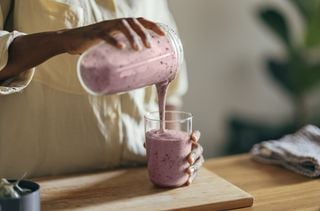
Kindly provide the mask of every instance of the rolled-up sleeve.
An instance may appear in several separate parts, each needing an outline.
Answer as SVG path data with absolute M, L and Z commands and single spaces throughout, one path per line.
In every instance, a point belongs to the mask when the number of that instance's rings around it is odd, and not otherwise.
M 22 91 L 23 89 L 27 87 L 31 80 L 33 76 L 34 72 L 34 68 L 27 70 L 15 77 L 9 79 L 0 83 L 0 94 L 3 95 L 11 94 Z M 8 59 L 8 50 L 10 45 L 16 37 L 25 35 L 23 33 L 15 31 L 11 32 L 4 31 L 0 31 L 0 71 L 6 66 Z
M 11 44 L 14 40 L 16 37 L 25 35 L 26 34 L 16 31 L 9 32 L 2 29 L 5 21 L 4 21 L 9 14 L 9 11 L 10 5 L 12 1 L 4 0 L 0 0 L 0 28 L 1 26 L 0 33 L 0 72 L 7 65 L 8 59 L 9 53 L 8 55 L 9 48 Z M 11 78 L 4 81 L 0 82 L 0 95 L 6 95 L 16 93 L 21 91 L 28 86 L 29 82 L 30 83 L 33 76 L 35 69 L 34 71 L 35 67 L 31 69 L 27 70 L 17 76 Z

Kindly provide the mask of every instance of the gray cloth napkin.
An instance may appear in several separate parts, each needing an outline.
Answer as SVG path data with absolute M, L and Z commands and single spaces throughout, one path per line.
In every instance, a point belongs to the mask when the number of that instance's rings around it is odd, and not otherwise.
M 297 173 L 310 177 L 316 177 L 320 176 L 320 129 L 317 127 L 312 125 L 308 125 L 298 131 L 294 134 L 290 134 L 285 136 L 278 140 L 265 141 L 261 143 L 254 145 L 251 151 L 251 155 L 255 160 L 260 161 L 264 163 L 274 164 L 278 164 Z

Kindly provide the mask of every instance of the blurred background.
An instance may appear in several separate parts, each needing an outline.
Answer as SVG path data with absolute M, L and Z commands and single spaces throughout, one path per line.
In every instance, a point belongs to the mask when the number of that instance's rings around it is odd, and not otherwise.
M 184 100 L 184 110 L 191 111 L 194 115 L 194 128 L 200 129 L 202 133 L 201 141 L 205 149 L 205 154 L 207 158 L 221 155 L 248 152 L 253 144 L 266 140 L 278 138 L 297 129 L 306 124 L 311 123 L 320 125 L 320 88 L 320 9 L 318 0 L 234 0 L 170 0 L 169 5 L 177 23 L 180 35 L 184 45 L 189 77 L 189 91 Z

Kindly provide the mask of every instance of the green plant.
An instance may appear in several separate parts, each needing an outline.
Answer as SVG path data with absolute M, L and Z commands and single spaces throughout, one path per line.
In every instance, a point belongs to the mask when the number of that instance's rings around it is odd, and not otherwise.
M 288 22 L 283 14 L 277 9 L 273 7 L 265 7 L 259 11 L 258 16 L 262 23 L 268 27 L 283 43 L 287 54 L 286 60 L 280 60 L 276 58 L 267 58 L 266 62 L 268 69 L 268 71 L 272 78 L 280 84 L 289 95 L 295 108 L 295 122 L 298 127 L 308 122 L 308 111 L 306 107 L 306 97 L 308 93 L 317 87 L 320 83 L 320 64 L 319 60 L 310 59 L 310 55 L 314 57 L 315 53 L 320 46 L 320 1 L 316 0 L 292 0 L 291 2 L 296 5 L 296 6 L 304 20 L 305 26 L 304 41 L 300 44 L 295 44 L 292 40 Z
M 294 132 L 303 125 L 309 123 L 320 126 L 320 117 L 319 113 L 311 117 L 308 114 L 308 109 L 306 105 L 306 99 L 308 94 L 320 85 L 320 0 L 290 0 L 294 4 L 304 20 L 305 29 L 303 42 L 299 43 L 294 43 L 292 38 L 288 22 L 284 15 L 276 8 L 268 6 L 258 10 L 257 16 L 262 23 L 282 42 L 287 54 L 286 59 L 282 60 L 278 58 L 266 57 L 266 66 L 269 74 L 286 92 L 290 98 L 295 108 L 295 121 L 282 122 L 277 124 L 267 124 L 263 121 L 259 121 L 242 116 L 231 116 L 227 121 L 229 129 L 228 137 L 229 141 L 226 151 L 228 154 L 232 154 L 248 152 L 254 144 L 267 140 L 274 140 L 279 138 L 286 134 Z

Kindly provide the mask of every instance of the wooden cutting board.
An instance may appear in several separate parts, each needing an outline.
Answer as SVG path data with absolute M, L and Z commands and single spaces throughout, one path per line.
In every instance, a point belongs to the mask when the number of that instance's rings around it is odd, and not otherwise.
M 186 208 L 198 210 L 204 209 L 217 210 L 238 208 L 252 206 L 253 202 L 253 197 L 247 193 L 206 169 L 202 168 L 197 178 L 192 185 L 174 189 L 170 189 L 156 188 L 149 182 L 146 168 L 139 168 L 137 169 L 127 169 L 108 172 L 101 172 L 74 176 L 41 178 L 36 180 L 41 186 L 41 202 L 42 210 L 140 210 L 158 210 L 179 209 Z

